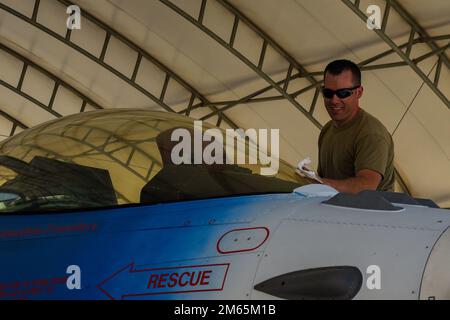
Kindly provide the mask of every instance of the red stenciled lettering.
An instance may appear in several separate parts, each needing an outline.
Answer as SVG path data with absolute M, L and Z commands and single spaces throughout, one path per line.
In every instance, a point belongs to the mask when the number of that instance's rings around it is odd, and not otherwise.
M 152 286 L 154 289 L 157 285 L 158 275 L 156 274 L 152 274 L 150 277 L 148 285 L 147 289 L 148 288 L 150 288 Z
M 35 279 L 37 280 L 33 280 L 33 285 L 37 287 L 48 286 L 49 284 L 49 280 L 47 279 Z
M 168 280 L 166 279 L 169 274 L 167 273 L 164 274 L 161 274 L 159 277 L 158 288 L 164 288 L 165 286 L 165 284 L 164 283 Z
M 34 295 L 36 295 L 40 293 L 43 289 L 41 288 L 33 288 L 29 290 L 29 294 Z
M 200 285 L 207 285 L 209 284 L 209 280 L 207 283 L 206 280 L 209 279 L 210 279 L 210 275 L 212 272 L 212 270 L 206 270 L 208 271 L 204 271 L 201 278 Z
M 183 273 L 182 273 L 179 279 L 179 283 L 180 287 L 183 287 L 187 285 L 188 283 L 188 281 L 187 281 L 183 283 L 182 284 L 182 280 L 185 275 L 189 276 L 190 274 L 189 272 L 185 272 Z
M 193 286 L 197 286 L 199 282 L 200 278 L 202 274 L 202 271 L 198 272 L 194 272 L 191 274 L 190 281 L 190 285 Z M 194 282 L 194 278 L 196 277 L 196 279 Z
M 64 277 L 60 278 L 54 278 L 50 279 L 50 285 L 65 284 L 66 284 L 67 278 L 69 277 Z
M 170 275 L 169 280 L 170 282 L 168 283 L 168 287 L 171 288 L 176 286 L 178 281 L 178 276 L 180 275 L 176 272 L 175 272 Z

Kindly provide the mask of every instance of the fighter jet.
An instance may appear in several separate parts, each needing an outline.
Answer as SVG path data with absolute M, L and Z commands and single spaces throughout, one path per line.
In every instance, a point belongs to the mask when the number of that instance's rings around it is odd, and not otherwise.
M 90 112 L 61 118 L 24 131 L 0 144 L 0 299 L 287 299 L 450 299 L 450 214 L 430 200 L 414 198 L 402 193 L 367 191 L 356 194 L 339 193 L 332 188 L 298 176 L 293 168 L 281 160 L 274 166 L 275 158 L 255 153 L 257 159 L 246 157 L 246 163 L 229 160 L 230 152 L 210 145 L 218 140 L 217 131 L 210 131 L 215 139 L 202 139 L 201 143 L 182 141 L 182 137 L 194 137 L 198 130 L 193 119 L 179 115 L 138 109 L 116 109 Z M 256 147 L 246 140 L 243 153 L 250 156 Z M 199 150 L 215 161 L 197 160 L 195 150 Z M 233 156 L 238 157 L 239 146 L 235 144 Z M 200 136 L 213 127 L 200 128 Z M 277 169 L 275 173 L 265 170 L 269 165 Z

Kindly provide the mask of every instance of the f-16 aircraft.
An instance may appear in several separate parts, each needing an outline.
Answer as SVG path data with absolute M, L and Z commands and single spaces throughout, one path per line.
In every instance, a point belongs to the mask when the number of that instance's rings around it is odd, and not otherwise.
M 184 116 L 138 109 L 120 109 L 85 113 L 62 118 L 26 130 L 0 144 L 0 299 L 450 299 L 450 215 L 431 201 L 397 193 L 367 191 L 356 195 L 339 193 L 332 188 L 298 176 L 290 166 L 281 160 L 277 173 L 269 176 L 261 174 L 262 165 L 257 163 L 243 164 L 223 163 L 219 164 L 171 163 L 174 140 L 169 138 L 176 129 L 195 130 L 193 120 Z

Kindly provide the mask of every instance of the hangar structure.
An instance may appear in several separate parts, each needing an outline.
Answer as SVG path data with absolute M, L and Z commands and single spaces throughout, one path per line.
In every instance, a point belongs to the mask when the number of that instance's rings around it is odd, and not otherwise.
M 146 108 L 188 115 L 223 128 L 280 128 L 280 156 L 293 165 L 309 155 L 317 165 L 317 140 L 321 127 L 329 120 L 320 95 L 322 71 L 329 61 L 340 58 L 351 59 L 360 65 L 363 72 L 364 95 L 361 106 L 382 121 L 394 138 L 396 158 L 397 189 L 418 197 L 432 199 L 442 207 L 450 208 L 450 63 L 448 50 L 450 45 L 450 2 L 446 0 L 183 0 L 78 0 L 71 2 L 64 0 L 0 0 L 0 139 L 6 139 L 28 128 L 62 116 L 98 109 L 115 108 Z M 75 4 L 81 8 L 81 29 L 68 30 L 66 23 L 71 13 L 67 8 Z M 368 28 L 369 6 L 380 7 L 379 28 Z

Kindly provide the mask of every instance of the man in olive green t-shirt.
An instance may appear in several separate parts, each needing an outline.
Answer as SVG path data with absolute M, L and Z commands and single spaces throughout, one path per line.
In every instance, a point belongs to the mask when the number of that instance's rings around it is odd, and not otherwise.
M 331 120 L 323 128 L 319 137 L 319 161 L 318 172 L 325 184 L 329 185 L 341 192 L 357 193 L 363 190 L 372 190 L 393 191 L 394 181 L 394 168 L 393 164 L 394 148 L 391 136 L 382 123 L 370 114 L 360 108 L 359 101 L 363 93 L 363 88 L 361 84 L 361 73 L 357 65 L 347 60 L 337 60 L 330 63 L 326 68 L 324 74 L 324 84 L 322 91 L 326 108 Z

